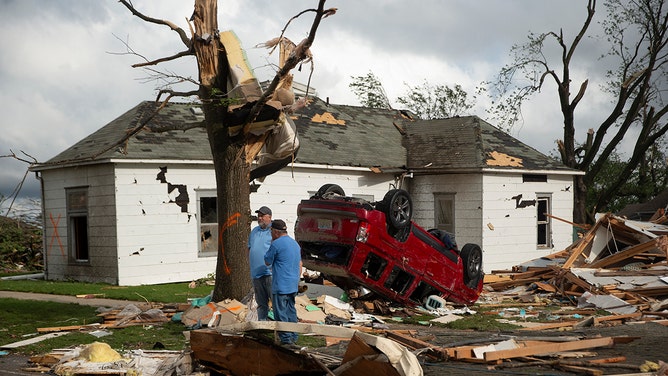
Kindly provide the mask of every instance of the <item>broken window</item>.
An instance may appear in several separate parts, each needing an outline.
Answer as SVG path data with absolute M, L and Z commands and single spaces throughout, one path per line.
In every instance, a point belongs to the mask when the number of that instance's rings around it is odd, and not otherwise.
M 218 235 L 217 212 L 217 199 L 215 191 L 198 191 L 198 214 L 200 233 L 200 239 L 199 256 L 202 257 L 215 256 L 218 248 Z
M 453 234 L 455 233 L 455 193 L 434 193 L 435 213 L 435 227 Z
M 423 281 L 420 281 L 410 297 L 411 300 L 421 305 L 425 303 L 428 297 L 432 295 L 440 295 L 440 291 L 436 288 Z
M 386 280 L 384 285 L 391 290 L 399 294 L 404 294 L 411 284 L 414 278 L 415 277 L 400 268 L 395 266 Z
M 536 200 L 537 216 L 537 246 L 540 248 L 552 248 L 551 237 L 551 225 L 550 216 L 551 212 L 550 197 L 546 195 L 542 196 L 538 195 Z
M 74 262 L 89 262 L 88 225 L 88 211 L 87 188 L 83 188 L 70 188 L 66 189 L 67 220 L 68 226 L 68 240 L 71 258 Z
M 373 280 L 378 280 L 385 269 L 387 262 L 386 260 L 375 254 L 370 252 L 367 257 L 361 269 L 361 273 L 369 278 Z

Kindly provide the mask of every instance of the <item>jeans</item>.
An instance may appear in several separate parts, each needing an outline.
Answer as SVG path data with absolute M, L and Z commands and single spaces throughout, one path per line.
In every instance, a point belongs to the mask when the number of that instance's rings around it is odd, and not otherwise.
M 274 320 L 277 321 L 298 323 L 298 319 L 295 304 L 295 298 L 298 293 L 294 293 L 290 294 L 273 294 L 273 298 L 272 300 L 273 304 Z M 298 337 L 297 333 L 291 332 L 278 332 L 279 338 L 282 344 L 292 343 L 296 343 Z
M 270 300 L 272 296 L 272 276 L 268 275 L 252 280 L 255 296 L 255 300 L 258 306 L 257 311 L 258 317 L 258 321 L 266 321 L 268 316 L 269 307 L 268 305 Z

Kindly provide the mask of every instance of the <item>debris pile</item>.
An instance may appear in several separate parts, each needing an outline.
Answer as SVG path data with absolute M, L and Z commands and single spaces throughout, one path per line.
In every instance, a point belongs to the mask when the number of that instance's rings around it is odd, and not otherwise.
M 628 315 L 627 318 L 660 319 L 667 316 L 668 300 L 668 226 L 652 222 L 633 221 L 610 214 L 603 214 L 597 221 L 579 240 L 564 250 L 520 265 L 508 271 L 495 271 L 485 277 L 486 292 L 480 303 L 496 304 L 509 299 L 537 306 L 545 299 L 583 308 L 602 309 L 617 315 Z
M 159 352 L 137 350 L 111 362 L 102 370 L 90 360 L 80 356 L 82 349 L 59 350 L 35 358 L 36 370 L 72 375 L 93 373 L 128 374 L 139 369 L 144 375 L 157 374 L 155 368 L 183 374 L 193 371 L 193 364 L 229 374 L 273 374 L 278 370 L 284 373 L 308 371 L 325 374 L 376 374 L 381 368 L 383 374 L 422 375 L 421 360 L 435 362 L 456 361 L 480 364 L 495 370 L 529 367 L 551 368 L 578 374 L 600 375 L 609 369 L 650 372 L 663 376 L 668 366 L 659 360 L 647 361 L 644 365 L 627 364 L 624 356 L 597 356 L 592 350 L 631 343 L 641 337 L 585 335 L 579 330 L 589 327 L 650 322 L 668 326 L 668 226 L 656 223 L 631 221 L 606 213 L 576 242 L 564 250 L 505 271 L 496 271 L 486 276 L 485 291 L 478 302 L 479 313 L 466 306 L 455 309 L 434 297 L 422 307 L 396 307 L 381 299 L 373 301 L 346 298 L 354 295 L 349 291 L 336 298 L 333 292 L 297 295 L 296 306 L 300 323 L 257 322 L 253 295 L 239 301 L 232 299 L 213 303 L 210 296 L 191 300 L 189 304 L 161 305 L 133 305 L 100 313 L 104 323 L 94 325 L 37 329 L 41 333 L 57 334 L 70 330 L 96 332 L 133 325 L 158 325 L 170 320 L 182 323 L 188 330 L 190 349 L 179 352 Z M 423 322 L 425 328 L 459 319 L 464 315 L 495 315 L 495 320 L 520 325 L 519 335 L 496 335 L 492 338 L 474 340 L 470 338 L 447 345 L 432 343 L 434 336 L 420 335 L 414 330 L 392 330 L 386 321 L 401 322 L 401 317 L 429 313 L 436 318 Z M 274 342 L 270 335 L 281 330 L 325 337 L 326 348 L 287 348 Z M 248 358 L 259 355 L 270 362 L 246 362 Z M 574 330 L 570 336 L 562 334 L 565 329 Z M 155 369 L 141 368 L 150 364 Z M 558 330 L 548 335 L 550 329 Z

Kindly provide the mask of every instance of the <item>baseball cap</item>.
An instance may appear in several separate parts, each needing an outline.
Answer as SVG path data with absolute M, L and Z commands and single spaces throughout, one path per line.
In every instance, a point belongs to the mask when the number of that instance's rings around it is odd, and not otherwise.
M 265 206 L 263 206 L 254 212 L 264 215 L 272 215 L 272 213 L 271 209 Z
M 287 226 L 285 222 L 283 220 L 277 219 L 272 221 L 271 228 L 283 231 L 285 231 L 287 230 Z

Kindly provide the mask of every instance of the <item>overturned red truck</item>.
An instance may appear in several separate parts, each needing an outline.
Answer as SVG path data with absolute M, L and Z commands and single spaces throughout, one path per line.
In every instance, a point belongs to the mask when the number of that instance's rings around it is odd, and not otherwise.
M 460 250 L 444 231 L 436 230 L 425 230 L 412 221 L 412 202 L 409 193 L 401 189 L 391 189 L 380 202 L 369 202 L 361 198 L 346 196 L 342 188 L 335 184 L 326 184 L 319 189 L 316 194 L 298 204 L 295 237 L 301 247 L 303 265 L 309 269 L 319 271 L 330 281 L 345 290 L 365 290 L 404 305 L 423 305 L 430 299 L 436 296 L 454 303 L 466 305 L 474 303 L 478 298 L 483 286 L 482 251 L 478 245 L 466 244 Z

